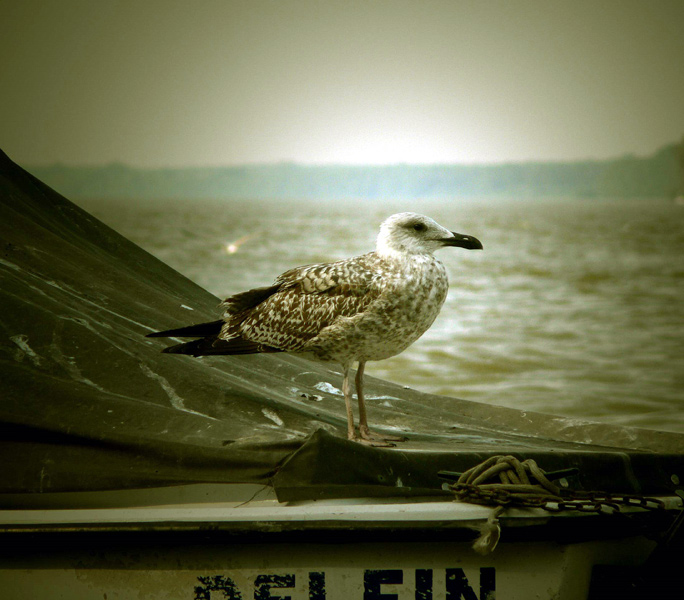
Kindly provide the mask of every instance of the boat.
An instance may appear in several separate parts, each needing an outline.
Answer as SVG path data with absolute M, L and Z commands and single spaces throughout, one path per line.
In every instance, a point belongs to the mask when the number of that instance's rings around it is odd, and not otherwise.
M 346 440 L 346 418 L 339 371 L 292 356 L 262 355 L 194 359 L 160 354 L 160 341 L 144 337 L 151 331 L 215 318 L 218 299 L 102 223 L 0 153 L 0 295 L 2 310 L 0 432 L 0 595 L 9 598 L 185 598 L 468 600 L 552 598 L 557 600 L 662 597 L 676 589 L 682 553 L 684 435 L 527 412 L 423 393 L 367 376 L 366 387 L 371 421 L 388 433 L 402 432 L 409 439 L 393 448 L 373 448 Z M 468 476 L 496 466 L 499 479 L 469 480 Z M 503 480 L 522 471 L 541 474 L 534 482 Z

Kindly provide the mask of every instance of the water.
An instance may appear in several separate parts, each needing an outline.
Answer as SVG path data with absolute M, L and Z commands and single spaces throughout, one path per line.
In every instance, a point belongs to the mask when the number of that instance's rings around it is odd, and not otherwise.
M 366 373 L 423 391 L 527 410 L 665 430 L 684 432 L 684 208 L 663 200 L 453 201 L 386 204 L 248 203 L 206 201 L 168 202 L 81 202 L 85 208 L 130 239 L 220 297 L 270 283 L 281 272 L 294 266 L 349 257 L 373 249 L 378 224 L 390 213 L 408 209 L 428 214 L 450 229 L 478 237 L 485 244 L 482 253 L 450 248 L 438 252 L 449 272 L 451 285 L 448 299 L 432 329 L 400 356 L 368 365 Z M 225 245 L 237 242 L 237 252 L 229 253 Z

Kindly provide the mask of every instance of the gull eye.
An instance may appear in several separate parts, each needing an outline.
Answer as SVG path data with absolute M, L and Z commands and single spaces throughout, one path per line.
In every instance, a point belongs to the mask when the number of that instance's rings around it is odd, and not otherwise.
M 424 223 L 415 223 L 412 227 L 414 231 L 419 232 L 421 232 L 426 231 L 427 227 Z

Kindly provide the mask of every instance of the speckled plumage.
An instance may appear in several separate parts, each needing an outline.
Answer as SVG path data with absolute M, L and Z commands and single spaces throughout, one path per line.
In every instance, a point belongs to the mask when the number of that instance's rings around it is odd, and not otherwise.
M 413 213 L 399 213 L 388 218 L 381 227 L 375 252 L 331 263 L 309 265 L 289 270 L 278 277 L 273 285 L 233 295 L 222 302 L 223 320 L 159 333 L 154 336 L 205 337 L 201 339 L 167 348 L 166 352 L 198 355 L 211 354 L 236 354 L 282 351 L 306 355 L 318 360 L 336 362 L 342 365 L 345 373 L 344 389 L 347 406 L 349 438 L 377 445 L 383 444 L 368 431 L 363 403 L 362 378 L 365 362 L 385 359 L 400 353 L 421 336 L 434 322 L 446 297 L 449 286 L 445 267 L 432 253 L 440 247 L 453 245 L 476 250 L 483 247 L 477 239 L 448 231 L 429 218 Z M 355 432 L 350 402 L 349 369 L 353 362 L 360 363 L 356 379 L 360 413 L 360 440 Z
M 446 272 L 442 264 L 432 256 L 382 257 L 373 252 L 361 256 L 333 263 L 307 266 L 288 271 L 275 280 L 271 295 L 254 306 L 242 307 L 232 297 L 223 302 L 225 323 L 218 338 L 225 341 L 241 338 L 264 346 L 297 353 L 312 353 L 316 359 L 346 364 L 356 361 L 380 360 L 400 353 L 428 329 L 436 317 L 444 301 L 448 287 Z

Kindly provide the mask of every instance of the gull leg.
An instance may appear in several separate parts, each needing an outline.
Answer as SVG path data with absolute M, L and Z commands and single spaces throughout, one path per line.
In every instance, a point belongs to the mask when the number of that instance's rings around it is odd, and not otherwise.
M 363 376 L 365 368 L 365 361 L 359 361 L 358 367 L 355 380 L 357 397 L 359 406 L 359 425 L 360 441 L 369 445 L 391 447 L 396 445 L 390 442 L 406 441 L 405 437 L 394 436 L 375 433 L 369 429 L 367 421 L 367 415 L 365 405 L 365 399 L 363 391 Z
M 349 365 L 344 365 L 344 376 L 342 390 L 344 395 L 347 415 L 348 423 L 348 439 L 352 440 L 356 440 L 357 438 L 355 431 L 352 404 L 352 395 L 349 374 Z
M 363 376 L 365 368 L 365 361 L 359 361 L 355 379 L 356 391 L 359 407 L 359 430 L 362 438 L 366 439 L 370 439 L 370 431 L 368 427 L 366 410 L 365 405 L 365 400 L 363 390 Z

